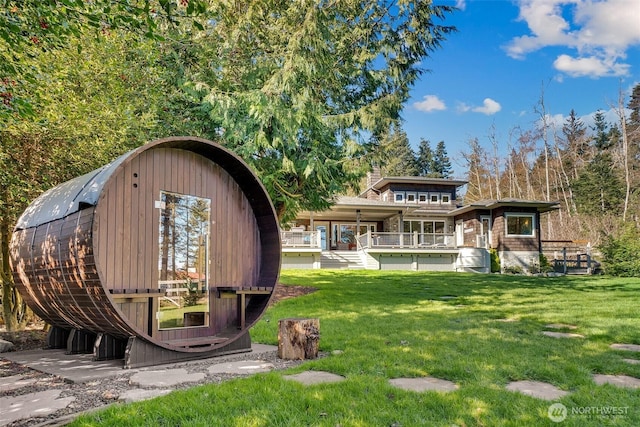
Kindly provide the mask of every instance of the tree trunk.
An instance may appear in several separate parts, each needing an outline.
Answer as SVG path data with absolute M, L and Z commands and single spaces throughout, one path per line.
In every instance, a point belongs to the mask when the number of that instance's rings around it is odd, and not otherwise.
M 278 321 L 278 357 L 287 360 L 298 360 L 313 359 L 318 356 L 319 340 L 319 319 L 311 319 L 289 318 Z
M 18 328 L 17 312 L 14 306 L 15 303 L 20 303 L 22 299 L 14 297 L 15 289 L 12 278 L 9 262 L 9 255 L 10 227 L 8 223 L 4 220 L 0 222 L 0 250 L 1 254 L 0 259 L 0 276 L 2 287 L 2 297 L 3 317 L 5 325 L 7 331 L 14 331 Z

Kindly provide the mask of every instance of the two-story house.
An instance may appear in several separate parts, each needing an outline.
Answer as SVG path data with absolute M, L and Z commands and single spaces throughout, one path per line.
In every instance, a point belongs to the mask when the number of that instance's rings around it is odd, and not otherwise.
M 467 271 L 490 272 L 489 249 L 496 249 L 503 267 L 518 266 L 526 270 L 538 262 L 541 246 L 540 215 L 558 208 L 558 202 L 552 202 L 509 199 L 480 201 L 462 206 L 458 197 L 460 188 L 468 182 L 463 180 L 417 177 L 384 177 L 374 173 L 368 176 L 367 188 L 358 196 L 339 196 L 333 208 L 320 212 L 301 212 L 294 223 L 282 232 L 282 268 L 341 268 L 400 269 L 424 271 Z

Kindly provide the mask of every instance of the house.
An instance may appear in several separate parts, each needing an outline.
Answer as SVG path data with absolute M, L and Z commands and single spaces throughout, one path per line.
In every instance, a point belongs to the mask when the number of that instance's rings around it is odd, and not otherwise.
M 557 202 L 508 199 L 479 201 L 461 206 L 459 196 L 460 190 L 467 182 L 463 180 L 420 177 L 382 177 L 374 172 L 368 175 L 367 188 L 357 196 L 339 196 L 331 209 L 320 212 L 302 211 L 293 223 L 282 232 L 282 268 L 332 268 L 399 269 L 421 271 L 463 271 L 490 272 L 489 250 L 494 249 L 498 254 L 502 268 L 517 267 L 527 271 L 538 263 L 541 250 L 541 215 L 558 208 Z

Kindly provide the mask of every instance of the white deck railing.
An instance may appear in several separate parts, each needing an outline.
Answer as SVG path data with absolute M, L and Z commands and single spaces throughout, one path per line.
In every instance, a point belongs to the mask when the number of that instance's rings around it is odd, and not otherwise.
M 321 248 L 321 236 L 320 231 L 282 231 L 281 234 L 282 247 L 287 248 L 312 248 L 317 249 Z
M 384 248 L 396 248 L 401 249 L 405 248 L 432 249 L 453 249 L 457 247 L 455 243 L 455 237 L 453 233 L 419 233 L 375 232 L 367 232 L 369 233 L 358 236 L 360 247 L 367 249 Z
M 407 249 L 453 249 L 457 247 L 455 244 L 455 237 L 453 233 L 416 233 L 376 232 L 371 232 L 357 237 L 359 248 L 367 249 L 384 248 Z M 298 248 L 321 249 L 321 236 L 320 231 L 281 231 L 282 248 Z

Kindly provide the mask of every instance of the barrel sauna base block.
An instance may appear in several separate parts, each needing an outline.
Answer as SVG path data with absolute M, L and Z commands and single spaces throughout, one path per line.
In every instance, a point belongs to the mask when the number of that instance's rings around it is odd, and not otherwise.
M 56 326 L 52 326 L 49 330 L 47 334 L 46 340 L 47 344 L 47 348 L 52 349 L 67 349 L 67 342 L 69 335 L 70 331 L 69 329 L 61 328 Z
M 66 354 L 89 354 L 93 352 L 94 344 L 96 340 L 96 334 L 85 330 L 72 329 L 69 334 L 67 341 Z
M 203 359 L 231 354 L 247 352 L 251 352 L 251 340 L 248 330 L 231 343 L 213 350 L 208 351 L 186 352 L 173 350 L 158 346 L 134 336 L 129 338 L 125 352 L 124 359 L 124 368 L 127 369 L 193 360 Z
M 108 334 L 103 333 L 99 333 L 93 345 L 93 360 L 96 361 L 119 359 L 125 358 L 124 357 L 128 340 L 119 339 Z

